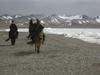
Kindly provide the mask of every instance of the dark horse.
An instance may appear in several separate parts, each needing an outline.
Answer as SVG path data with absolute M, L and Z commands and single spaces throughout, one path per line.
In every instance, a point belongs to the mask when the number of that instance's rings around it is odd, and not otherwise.
M 10 31 L 9 33 L 9 37 L 11 37 L 4 41 L 7 41 L 11 39 L 11 45 L 14 45 L 16 40 L 17 37 L 18 39 L 18 32 L 16 31 Z

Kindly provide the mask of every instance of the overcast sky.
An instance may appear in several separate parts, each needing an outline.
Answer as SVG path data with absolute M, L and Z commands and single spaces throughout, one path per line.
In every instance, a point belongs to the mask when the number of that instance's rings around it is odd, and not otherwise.
M 9 14 L 13 14 L 11 15 L 16 14 L 26 15 L 35 14 L 40 14 L 42 13 L 48 16 L 48 15 L 57 14 L 73 15 L 76 14 L 84 14 L 89 16 L 92 17 L 99 15 L 100 15 L 100 0 L 0 0 L 0 13 Z

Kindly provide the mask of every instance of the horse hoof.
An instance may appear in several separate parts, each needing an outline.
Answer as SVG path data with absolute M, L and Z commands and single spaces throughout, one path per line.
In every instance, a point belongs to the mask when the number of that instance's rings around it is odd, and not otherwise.
M 39 51 L 37 51 L 37 54 L 39 54 Z
M 14 45 L 13 43 L 12 46 Z

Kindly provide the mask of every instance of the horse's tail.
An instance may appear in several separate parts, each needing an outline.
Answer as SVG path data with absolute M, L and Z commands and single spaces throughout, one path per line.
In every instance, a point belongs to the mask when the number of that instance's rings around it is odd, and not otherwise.
M 13 39 L 17 38 L 17 34 L 16 36 L 17 32 L 15 31 L 10 31 L 9 34 L 9 38 L 4 41 L 10 41 L 8 40 Z

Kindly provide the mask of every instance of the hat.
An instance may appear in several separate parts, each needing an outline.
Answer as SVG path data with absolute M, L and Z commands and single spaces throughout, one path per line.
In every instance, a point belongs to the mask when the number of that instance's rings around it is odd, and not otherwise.
M 12 22 L 13 24 L 14 20 L 12 20 Z

